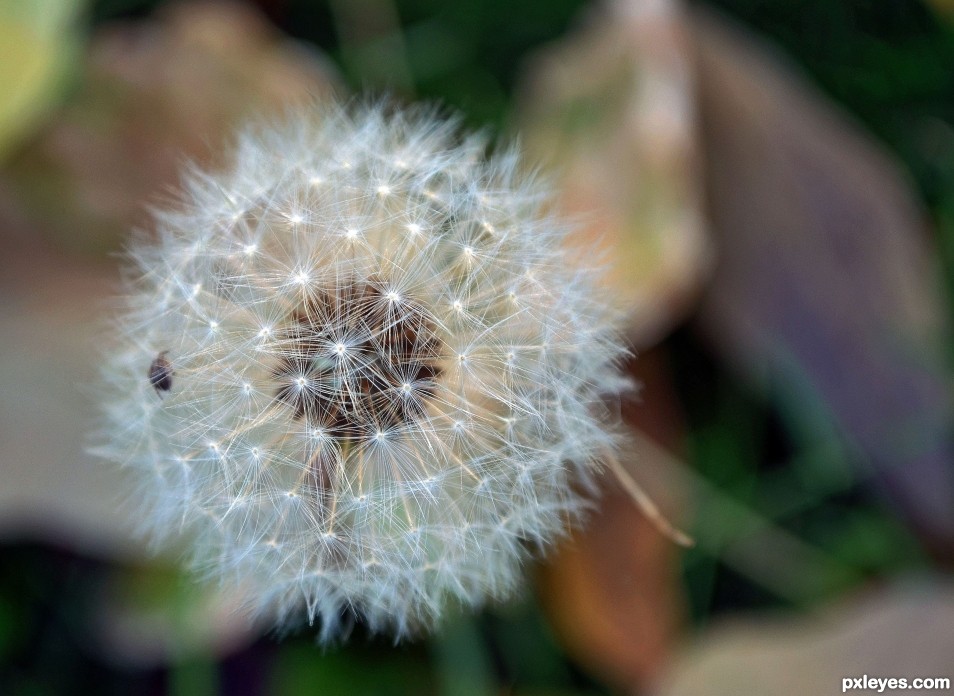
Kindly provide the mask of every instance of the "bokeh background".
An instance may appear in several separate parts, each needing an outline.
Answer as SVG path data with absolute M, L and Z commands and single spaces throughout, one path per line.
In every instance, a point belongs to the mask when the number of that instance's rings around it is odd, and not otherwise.
M 954 677 L 954 435 L 951 405 L 954 278 L 954 3 L 830 0 L 604 0 L 290 0 L 163 2 L 151 0 L 0 0 L 0 694 L 611 694 L 839 694 L 843 677 Z M 169 199 L 185 160 L 213 166 L 236 124 L 314 100 L 370 93 L 438 101 L 505 142 L 518 137 L 530 161 L 553 177 L 564 212 L 578 220 L 581 255 L 596 244 L 609 260 L 606 295 L 628 307 L 640 394 L 620 406 L 632 439 L 625 463 L 669 517 L 698 542 L 686 551 L 659 535 L 609 479 L 598 515 L 572 541 L 528 568 L 524 593 L 475 615 L 450 615 L 439 634 L 400 646 L 357 629 L 345 646 L 321 651 L 307 626 L 280 638 L 234 614 L 230 598 L 194 584 L 176 570 L 174 549 L 155 557 L 129 534 L 137 506 L 123 496 L 123 477 L 84 453 L 96 416 L 94 391 L 100 341 L 125 235 L 149 224 L 148 206 Z

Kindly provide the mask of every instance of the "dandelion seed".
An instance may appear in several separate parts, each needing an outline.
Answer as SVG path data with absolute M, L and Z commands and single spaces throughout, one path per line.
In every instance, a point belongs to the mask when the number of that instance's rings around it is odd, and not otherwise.
M 227 170 L 187 177 L 180 208 L 158 215 L 156 242 L 137 244 L 129 253 L 136 266 L 119 337 L 103 370 L 109 387 L 103 456 L 139 470 L 145 530 L 159 541 L 183 533 L 191 540 L 193 566 L 212 579 L 244 586 L 249 608 L 284 625 L 303 617 L 319 622 L 322 640 L 336 639 L 344 631 L 343 612 L 357 613 L 371 629 L 402 636 L 432 627 L 448 603 L 478 604 L 513 592 L 527 548 L 548 546 L 582 516 L 598 460 L 620 440 L 604 402 L 622 387 L 616 364 L 625 354 L 616 331 L 617 316 L 599 295 L 593 270 L 576 269 L 563 243 L 567 228 L 544 212 L 543 185 L 519 175 L 516 155 L 509 151 L 486 161 L 483 141 L 458 137 L 456 124 L 437 121 L 430 112 L 329 106 L 278 127 L 246 132 Z M 222 197 L 242 202 L 243 212 L 222 211 Z

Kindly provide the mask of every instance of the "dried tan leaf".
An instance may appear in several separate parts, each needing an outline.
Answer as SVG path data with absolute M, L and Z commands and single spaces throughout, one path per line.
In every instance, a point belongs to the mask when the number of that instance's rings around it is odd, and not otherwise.
M 876 590 L 841 603 L 811 617 L 763 617 L 727 620 L 704 632 L 696 642 L 683 652 L 654 693 L 658 696 L 736 696 L 747 693 L 762 696 L 795 696 L 842 693 L 842 679 L 853 677 L 941 677 L 954 678 L 951 671 L 954 648 L 954 587 L 921 582 Z M 885 693 L 904 693 L 886 688 Z
M 131 539 L 131 510 L 118 511 L 121 472 L 103 466 L 85 451 L 90 425 L 94 421 L 97 407 L 88 391 L 97 378 L 96 349 L 99 324 L 96 314 L 108 291 L 106 267 L 52 255 L 46 250 L 20 245 L 6 251 L 0 263 L 0 333 L 4 338 L 0 348 L 0 494 L 0 537 L 43 536 L 97 554 L 142 555 L 142 547 Z M 9 235 L 9 220 L 4 227 Z

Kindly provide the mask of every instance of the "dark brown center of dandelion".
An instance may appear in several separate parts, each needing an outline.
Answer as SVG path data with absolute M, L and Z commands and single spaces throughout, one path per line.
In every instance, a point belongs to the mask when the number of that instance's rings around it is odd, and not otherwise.
M 423 308 L 377 281 L 351 281 L 333 289 L 316 291 L 293 316 L 289 326 L 279 334 L 281 358 L 272 372 L 279 385 L 276 398 L 290 408 L 295 416 L 331 438 L 345 439 L 373 437 L 422 416 L 426 398 L 434 393 L 442 345 L 435 332 L 435 323 Z

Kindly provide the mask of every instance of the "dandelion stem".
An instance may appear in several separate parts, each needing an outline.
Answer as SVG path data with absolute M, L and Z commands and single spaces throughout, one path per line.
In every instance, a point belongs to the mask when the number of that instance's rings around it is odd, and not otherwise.
M 630 496 L 637 507 L 652 525 L 664 536 L 668 538 L 681 547 L 690 548 L 695 545 L 695 541 L 686 534 L 677 528 L 664 516 L 650 496 L 646 492 L 633 478 L 612 452 L 606 452 L 605 461 L 623 488 Z

